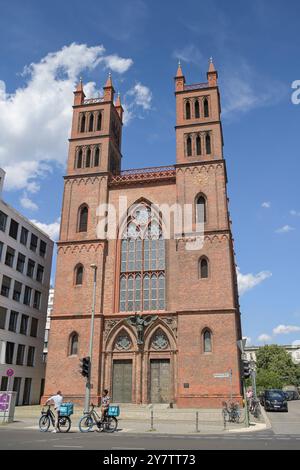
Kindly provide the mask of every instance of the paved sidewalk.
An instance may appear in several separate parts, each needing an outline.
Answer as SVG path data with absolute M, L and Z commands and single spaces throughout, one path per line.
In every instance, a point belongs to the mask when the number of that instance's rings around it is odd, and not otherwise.
M 226 423 L 226 429 L 224 429 L 224 424 L 222 418 L 221 410 L 185 409 L 171 409 L 154 407 L 153 412 L 153 425 L 151 425 L 151 408 L 147 407 L 121 406 L 121 415 L 119 421 L 118 431 L 124 433 L 153 434 L 187 434 L 223 434 L 261 431 L 267 428 L 265 421 L 256 423 L 252 422 L 248 429 L 243 422 L 237 424 L 233 423 Z M 15 422 L 2 425 L 13 429 L 38 430 L 38 422 L 42 408 L 38 405 L 36 406 L 17 407 L 15 413 Z M 78 422 L 83 413 L 81 408 L 77 406 L 75 412 L 72 416 L 72 427 L 70 432 L 79 432 L 78 426 Z M 198 425 L 197 422 L 197 417 L 196 413 L 198 413 Z

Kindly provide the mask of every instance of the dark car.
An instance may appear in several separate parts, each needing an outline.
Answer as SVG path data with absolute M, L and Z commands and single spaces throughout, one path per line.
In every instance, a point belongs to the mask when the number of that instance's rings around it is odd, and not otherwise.
M 262 398 L 262 403 L 266 411 L 283 411 L 288 412 L 288 408 L 286 392 L 283 391 L 279 389 L 272 389 L 268 390 L 265 390 L 265 391 Z
M 286 396 L 288 401 L 294 400 L 298 400 L 299 399 L 299 395 L 296 391 L 292 390 L 285 390 L 284 392 Z

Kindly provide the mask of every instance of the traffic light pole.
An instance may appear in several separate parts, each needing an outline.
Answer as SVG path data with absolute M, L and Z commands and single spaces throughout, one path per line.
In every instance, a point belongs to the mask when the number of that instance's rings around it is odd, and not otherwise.
M 89 351 L 90 363 L 89 374 L 86 382 L 85 399 L 84 412 L 88 412 L 89 410 L 90 401 L 91 387 L 91 382 L 92 360 L 93 347 L 94 325 L 95 310 L 96 290 L 97 267 L 94 263 L 90 266 L 92 267 L 94 271 L 93 290 L 92 307 L 92 311 L 90 329 L 90 334 Z
M 248 404 L 246 390 L 246 382 L 244 378 L 243 379 L 243 391 L 245 407 L 245 421 L 246 427 L 249 427 L 250 423 L 249 422 L 249 415 Z

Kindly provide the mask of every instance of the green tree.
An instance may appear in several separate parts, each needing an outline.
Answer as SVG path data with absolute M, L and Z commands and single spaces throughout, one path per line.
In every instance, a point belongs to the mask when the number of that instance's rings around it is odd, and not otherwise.
M 274 345 L 266 345 L 258 349 L 256 356 L 257 372 L 257 385 L 266 388 L 281 388 L 285 385 L 300 385 L 300 366 L 293 363 L 291 356 L 282 346 Z

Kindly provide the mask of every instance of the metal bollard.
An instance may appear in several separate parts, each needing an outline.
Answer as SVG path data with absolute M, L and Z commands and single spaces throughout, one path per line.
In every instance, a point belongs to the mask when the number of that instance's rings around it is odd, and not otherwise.
M 200 432 L 199 429 L 199 413 L 197 410 L 196 415 L 196 432 Z
M 154 425 L 153 420 L 153 410 L 151 410 L 151 424 L 150 431 L 154 431 L 154 430 L 153 423 Z

